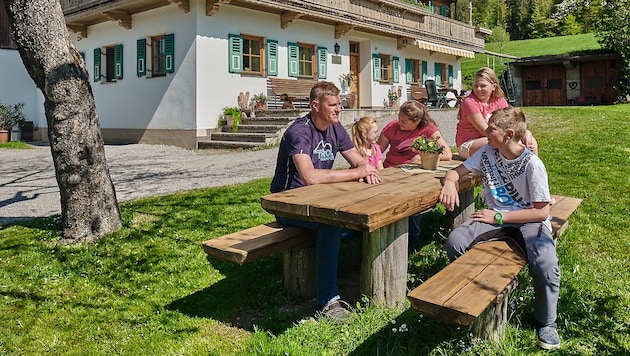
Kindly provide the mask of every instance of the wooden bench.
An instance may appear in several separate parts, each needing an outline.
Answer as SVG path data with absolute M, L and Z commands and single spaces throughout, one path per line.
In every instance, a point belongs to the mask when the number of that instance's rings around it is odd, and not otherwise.
M 526 259 L 505 241 L 492 241 L 477 245 L 416 288 L 407 294 L 413 307 L 426 315 L 446 323 L 469 327 L 474 336 L 484 339 L 489 339 L 499 342 L 504 334 L 507 317 L 509 293 L 516 288 L 518 275 L 526 263 Z M 568 219 L 581 203 L 582 199 L 554 195 L 556 202 L 551 209 L 553 239 L 561 235 L 568 226 Z
M 315 296 L 315 266 L 311 265 L 315 260 L 315 252 L 316 232 L 296 227 L 283 226 L 275 222 L 260 225 L 237 232 L 202 242 L 203 251 L 213 258 L 241 265 L 248 263 L 278 252 L 284 252 L 284 283 L 286 288 L 308 298 Z
M 310 92 L 312 88 L 318 81 L 309 79 L 295 79 L 273 78 L 268 78 L 272 93 L 281 99 L 280 100 L 284 101 L 282 109 L 295 109 L 294 104 L 296 102 L 306 102 L 307 106 L 310 101 Z

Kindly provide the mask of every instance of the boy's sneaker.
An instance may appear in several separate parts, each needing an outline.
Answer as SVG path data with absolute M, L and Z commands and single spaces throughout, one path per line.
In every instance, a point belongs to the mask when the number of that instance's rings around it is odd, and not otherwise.
M 319 318 L 324 317 L 334 321 L 343 322 L 349 317 L 349 313 L 344 306 L 348 307 L 348 304 L 341 300 L 335 300 L 330 302 L 320 309 L 318 310 L 317 315 Z
M 559 348 L 560 344 L 560 338 L 555 327 L 553 326 L 544 326 L 546 327 L 541 327 L 537 329 L 538 346 L 546 350 L 550 350 Z

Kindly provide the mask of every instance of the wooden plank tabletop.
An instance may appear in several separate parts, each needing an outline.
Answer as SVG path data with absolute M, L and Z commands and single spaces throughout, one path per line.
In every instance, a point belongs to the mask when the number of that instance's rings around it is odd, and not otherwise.
M 356 182 L 347 182 L 311 185 L 261 197 L 261 206 L 270 213 L 285 216 L 316 221 L 358 230 L 372 232 L 379 228 L 433 207 L 438 203 L 442 179 L 447 169 L 461 163 L 461 161 L 440 162 L 442 168 L 437 171 L 428 171 L 415 169 L 408 173 L 399 168 L 387 168 L 379 172 L 384 183 L 374 185 Z M 471 189 L 482 182 L 480 178 L 468 175 L 459 182 L 459 190 Z

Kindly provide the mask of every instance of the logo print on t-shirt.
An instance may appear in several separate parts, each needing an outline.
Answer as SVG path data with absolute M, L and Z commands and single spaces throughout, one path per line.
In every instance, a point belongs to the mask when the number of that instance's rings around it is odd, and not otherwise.
M 332 145 L 329 143 L 327 143 L 322 140 L 318 143 L 317 147 L 313 150 L 313 153 L 318 155 L 319 161 L 323 162 L 326 161 L 334 160 L 335 158 L 332 151 Z

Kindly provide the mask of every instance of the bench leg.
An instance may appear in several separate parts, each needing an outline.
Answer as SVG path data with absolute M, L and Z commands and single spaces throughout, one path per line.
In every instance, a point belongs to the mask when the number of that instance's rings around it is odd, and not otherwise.
M 446 216 L 447 228 L 453 229 L 468 220 L 475 209 L 474 204 L 474 189 L 459 192 L 460 205 L 455 207 L 452 212 L 447 211 Z
M 406 293 L 408 250 L 408 219 L 406 218 L 369 233 L 364 231 L 363 236 L 361 279 L 361 293 L 376 301 L 383 302 L 389 306 L 394 306 L 405 299 Z
M 292 291 L 306 299 L 316 298 L 316 247 L 314 245 L 303 248 L 294 248 L 284 252 L 283 272 L 284 276 L 284 284 L 285 288 Z
M 498 344 L 501 342 L 505 331 L 508 315 L 508 310 L 509 296 L 513 290 L 518 286 L 518 278 L 515 278 L 506 288 L 505 290 L 498 295 L 496 300 L 487 307 L 470 325 L 470 331 L 475 337 L 486 340 L 491 340 Z

